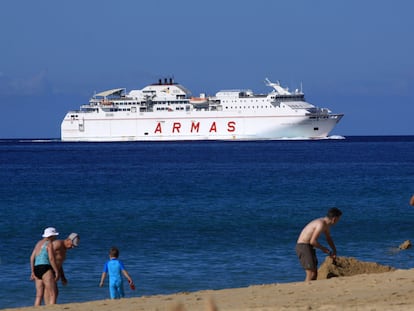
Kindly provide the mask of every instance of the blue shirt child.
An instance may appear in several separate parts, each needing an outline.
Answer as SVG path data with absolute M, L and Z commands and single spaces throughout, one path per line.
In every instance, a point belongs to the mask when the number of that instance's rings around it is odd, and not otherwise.
M 103 271 L 101 278 L 100 287 L 102 287 L 107 274 L 109 275 L 109 290 L 111 299 L 119 299 L 125 296 L 123 285 L 122 273 L 127 278 L 132 290 L 134 287 L 134 285 L 131 277 L 130 277 L 123 264 L 118 258 L 119 253 L 118 249 L 113 247 L 110 251 L 110 259 L 105 263 Z

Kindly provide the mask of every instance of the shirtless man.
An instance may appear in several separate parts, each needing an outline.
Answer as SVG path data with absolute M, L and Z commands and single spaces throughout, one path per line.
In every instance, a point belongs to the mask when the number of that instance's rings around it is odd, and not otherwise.
M 342 212 L 337 208 L 331 208 L 325 217 L 316 219 L 307 224 L 301 232 L 297 241 L 296 252 L 302 266 L 306 272 L 305 282 L 317 279 L 317 270 L 318 260 L 317 260 L 315 248 L 317 248 L 330 255 L 334 260 L 336 257 L 336 248 L 330 234 L 330 227 L 338 222 L 342 214 Z M 327 242 L 331 248 L 331 251 L 319 243 L 318 239 L 322 232 L 324 233 Z
M 59 270 L 59 272 L 62 284 L 65 285 L 67 284 L 67 280 L 65 276 L 63 268 L 63 264 L 66 258 L 66 254 L 67 250 L 78 246 L 80 241 L 80 236 L 76 233 L 72 233 L 64 240 L 57 240 L 53 241 L 53 247 L 55 259 L 56 264 Z
M 63 268 L 63 264 L 66 258 L 66 254 L 67 250 L 78 246 L 80 239 L 79 235 L 76 233 L 72 233 L 64 240 L 54 240 L 52 244 L 55 262 L 58 269 L 61 280 L 62 285 L 67 285 L 67 280 L 65 276 Z M 53 290 L 56 294 L 56 301 L 58 294 L 58 287 L 56 282 Z M 45 295 L 47 292 L 45 290 Z

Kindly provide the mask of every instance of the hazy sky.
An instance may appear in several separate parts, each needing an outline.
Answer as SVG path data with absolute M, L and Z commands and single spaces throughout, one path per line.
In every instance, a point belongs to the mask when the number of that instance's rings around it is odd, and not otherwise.
M 346 115 L 331 135 L 414 135 L 414 1 L 410 0 L 383 1 L 357 0 L 302 0 L 257 0 L 253 1 L 241 0 L 169 0 L 76 0 L 68 1 L 46 0 L 1 0 L 0 5 L 0 32 L 1 36 L 0 65 L 0 102 L 2 114 L 0 125 L 0 138 L 60 138 L 60 122 L 68 110 L 78 109 L 80 105 L 86 103 L 94 92 L 119 87 L 139 89 L 164 77 L 172 76 L 196 95 L 202 92 L 212 95 L 221 89 L 248 88 L 260 93 L 271 91 L 263 84 L 264 79 L 278 80 L 292 90 L 302 85 L 308 102 Z

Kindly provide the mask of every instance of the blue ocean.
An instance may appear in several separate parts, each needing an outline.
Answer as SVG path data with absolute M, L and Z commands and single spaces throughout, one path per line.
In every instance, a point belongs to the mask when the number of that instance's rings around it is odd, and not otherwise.
M 126 287 L 126 297 L 238 287 L 260 284 L 303 281 L 305 275 L 295 255 L 296 239 L 303 226 L 312 219 L 323 216 L 330 207 L 338 207 L 344 212 L 341 220 L 331 231 L 340 256 L 347 256 L 404 269 L 414 267 L 414 250 L 395 251 L 404 240 L 414 240 L 414 208 L 407 203 L 414 192 L 414 136 L 376 137 L 372 136 L 312 141 L 198 142 L 64 143 L 57 140 L 0 140 L 0 265 L 1 269 L 0 308 L 32 306 L 35 298 L 35 285 L 30 279 L 29 257 L 45 227 L 55 226 L 63 239 L 73 231 L 81 236 L 80 247 L 68 251 L 64 268 L 69 283 L 65 286 L 59 285 L 58 303 L 82 302 L 109 298 L 108 288 L 97 286 L 110 247 L 117 246 L 120 250 L 120 258 L 137 285 L 135 292 Z M 319 262 L 323 262 L 325 255 L 318 251 Z

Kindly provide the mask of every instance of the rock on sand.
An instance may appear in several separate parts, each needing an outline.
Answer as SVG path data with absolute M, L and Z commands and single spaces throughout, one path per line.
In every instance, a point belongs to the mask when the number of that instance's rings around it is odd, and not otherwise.
M 412 245 L 410 240 L 407 240 L 403 242 L 399 247 L 400 250 L 405 250 L 409 248 L 411 248 Z

